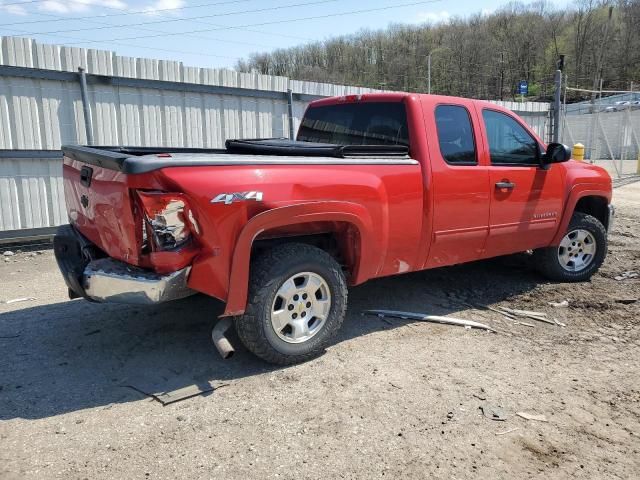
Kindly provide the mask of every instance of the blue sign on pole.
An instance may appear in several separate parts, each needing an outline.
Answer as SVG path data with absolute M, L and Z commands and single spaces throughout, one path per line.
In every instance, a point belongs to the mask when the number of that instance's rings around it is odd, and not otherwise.
M 523 80 L 519 82 L 518 87 L 518 93 L 522 95 L 528 95 L 528 82 L 525 80 Z

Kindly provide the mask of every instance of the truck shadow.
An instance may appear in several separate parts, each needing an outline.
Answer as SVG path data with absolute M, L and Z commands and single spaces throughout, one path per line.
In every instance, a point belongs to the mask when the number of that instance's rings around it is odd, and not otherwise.
M 210 340 L 210 330 L 224 307 L 221 303 L 202 295 L 164 305 L 151 307 L 92 304 L 83 300 L 67 301 L 0 314 L 0 419 L 24 418 L 33 419 L 49 417 L 79 410 L 135 401 L 145 397 L 143 393 L 170 391 L 193 385 L 211 384 L 216 385 L 281 369 L 260 361 L 247 352 L 232 332 L 229 336 L 237 350 L 233 359 L 222 361 Z M 515 257 L 511 257 L 381 279 L 351 289 L 349 310 L 344 326 L 335 343 L 387 329 L 403 327 L 407 322 L 402 320 L 384 321 L 376 317 L 360 315 L 364 309 L 393 309 L 444 315 L 468 308 L 466 304 L 487 305 L 532 289 L 542 280 Z

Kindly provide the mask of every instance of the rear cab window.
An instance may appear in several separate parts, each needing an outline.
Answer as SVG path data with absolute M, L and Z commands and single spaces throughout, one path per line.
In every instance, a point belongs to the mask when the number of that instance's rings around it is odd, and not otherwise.
M 297 136 L 298 141 L 336 144 L 341 145 L 394 145 L 409 146 L 409 140 L 407 118 L 405 104 L 401 102 L 356 102 L 317 106 L 308 108 L 302 121 Z
M 477 161 L 476 150 L 473 131 L 469 111 L 464 106 L 456 105 L 438 105 L 435 110 L 435 116 L 440 152 L 446 163 L 453 165 L 477 165 Z

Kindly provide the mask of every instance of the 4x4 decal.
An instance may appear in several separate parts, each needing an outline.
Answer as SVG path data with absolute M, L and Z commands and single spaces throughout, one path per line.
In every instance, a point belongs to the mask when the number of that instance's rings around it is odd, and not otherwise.
M 249 191 L 247 192 L 223 193 L 219 194 L 211 200 L 211 203 L 223 203 L 227 205 L 232 203 L 235 201 L 244 201 L 249 200 L 262 201 L 263 196 L 263 192 L 257 191 Z

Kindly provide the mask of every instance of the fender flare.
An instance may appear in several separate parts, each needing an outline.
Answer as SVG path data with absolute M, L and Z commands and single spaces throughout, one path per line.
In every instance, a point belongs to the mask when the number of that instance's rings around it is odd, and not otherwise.
M 376 234 L 370 214 L 362 205 L 350 202 L 330 201 L 318 201 L 275 208 L 256 215 L 247 223 L 239 234 L 233 254 L 226 307 L 222 316 L 232 316 L 244 314 L 248 297 L 251 251 L 253 243 L 260 234 L 271 229 L 291 225 L 322 221 L 342 222 L 351 224 L 358 230 L 360 237 L 360 256 L 353 270 L 354 284 L 362 283 L 373 276 L 377 270 L 381 257 L 375 253 L 387 251 L 382 238 L 377 238 L 381 233 Z
M 590 196 L 606 197 L 608 203 L 610 203 L 612 195 L 610 191 L 603 190 L 602 185 L 596 184 L 578 184 L 573 187 L 569 193 L 558 229 L 550 245 L 551 246 L 558 246 L 563 238 L 573 215 L 576 206 L 580 199 Z

